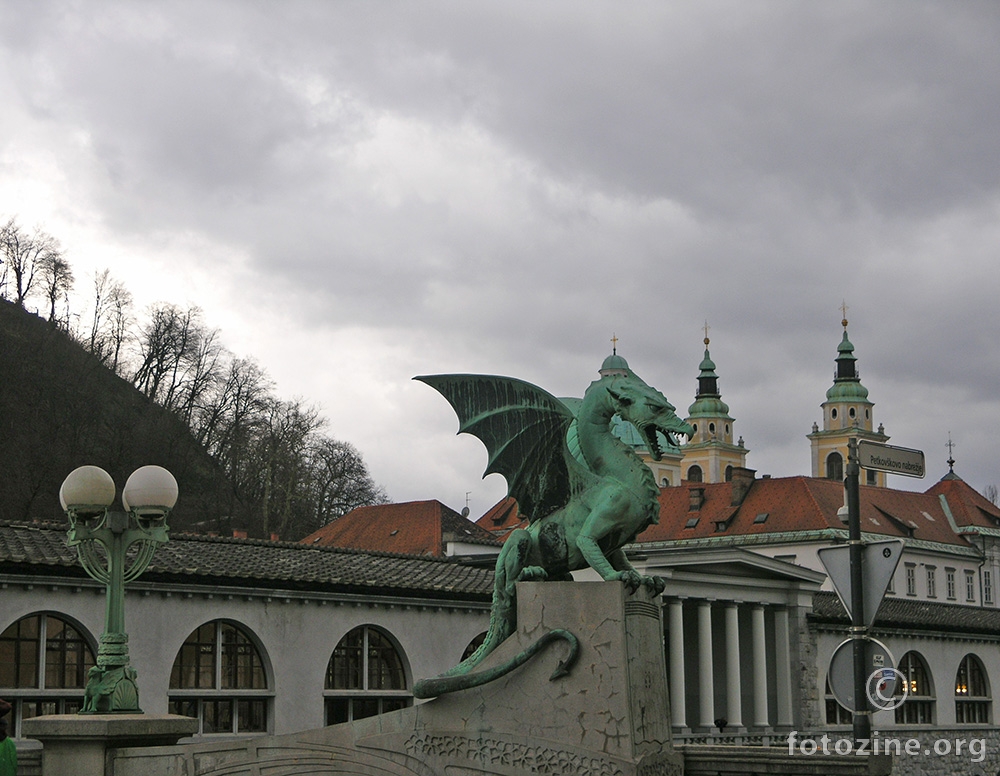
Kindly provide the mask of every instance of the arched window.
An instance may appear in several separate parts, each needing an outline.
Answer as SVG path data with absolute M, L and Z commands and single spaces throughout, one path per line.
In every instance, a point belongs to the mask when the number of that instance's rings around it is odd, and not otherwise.
M 724 478 L 726 482 L 731 482 L 733 473 L 733 465 L 727 465 L 724 474 Z
M 839 452 L 831 452 L 826 459 L 826 475 L 827 479 L 836 480 L 844 480 L 843 458 Z
M 13 738 L 19 737 L 21 720 L 41 715 L 76 713 L 81 707 L 89 669 L 95 665 L 93 642 L 84 635 L 83 631 L 55 614 L 35 614 L 21 618 L 0 633 L 0 696 L 11 703 L 13 709 L 9 732 Z
M 697 465 L 691 465 L 687 471 L 687 480 L 690 482 L 703 482 L 703 475 L 701 467 Z
M 975 654 L 968 654 L 962 659 L 957 673 L 955 690 L 956 702 L 956 722 L 963 724 L 988 724 L 990 720 L 990 693 L 986 673 L 980 659 Z
M 486 630 L 473 638 L 466 647 L 461 657 L 460 662 L 465 660 L 469 657 L 484 643 L 487 634 Z
M 406 673 L 401 655 L 387 634 L 372 626 L 359 626 L 345 635 L 337 645 L 327 667 L 325 686 L 325 716 L 327 725 L 342 723 L 408 707 L 412 704 L 412 696 L 407 687 Z
M 829 725 L 851 725 L 853 721 L 853 716 L 851 711 L 840 705 L 833 694 L 829 679 L 827 675 L 825 690 L 825 705 L 826 723 Z
M 237 625 L 216 619 L 199 627 L 186 638 L 174 661 L 170 675 L 169 712 L 196 718 L 200 721 L 199 734 L 267 733 L 270 700 L 265 666 L 260 651 L 247 632 Z
M 930 675 L 924 660 L 917 652 L 912 651 L 905 654 L 901 660 L 897 669 L 903 678 L 897 685 L 896 695 L 903 695 L 902 681 L 906 682 L 908 693 L 906 700 L 895 709 L 895 720 L 897 724 L 933 724 L 935 700 Z

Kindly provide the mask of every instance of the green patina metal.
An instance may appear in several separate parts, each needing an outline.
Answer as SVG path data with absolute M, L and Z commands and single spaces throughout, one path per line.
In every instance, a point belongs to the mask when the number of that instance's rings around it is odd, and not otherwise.
M 517 500 L 520 513 L 529 519 L 529 527 L 512 531 L 498 556 L 490 624 L 484 643 L 468 659 L 441 676 L 416 683 L 415 696 L 427 697 L 473 687 L 504 675 L 528 658 L 521 655 L 490 671 L 488 678 L 470 672 L 516 629 L 515 585 L 522 580 L 572 580 L 571 571 L 591 567 L 606 580 L 621 580 L 634 590 L 643 584 L 659 594 L 665 585 L 661 578 L 640 575 L 626 559 L 623 547 L 659 518 L 658 489 L 651 471 L 628 445 L 611 433 L 613 417 L 632 425 L 644 439 L 650 455 L 657 460 L 662 456 L 661 438 L 676 448 L 675 434 L 691 435 L 691 427 L 678 418 L 667 398 L 632 373 L 623 360 L 589 387 L 575 412 L 576 402 L 564 402 L 532 384 L 511 378 L 480 375 L 444 375 L 416 377 L 439 391 L 451 404 L 460 419 L 460 432 L 475 434 L 486 446 L 490 457 L 486 473 L 499 473 L 507 479 L 509 495 Z
M 868 390 L 861 384 L 856 367 L 857 358 L 854 354 L 854 347 L 848 338 L 845 321 L 845 329 L 842 340 L 838 346 L 837 367 L 834 384 L 826 393 L 827 401 L 852 401 L 868 403 Z
M 733 421 L 729 414 L 729 406 L 721 400 L 721 395 L 718 388 L 718 377 L 715 372 L 716 364 L 711 360 L 706 337 L 706 347 L 703 360 L 700 365 L 700 373 L 698 379 L 698 389 L 695 402 L 690 405 L 688 413 L 689 419 L 710 418 L 721 418 Z
M 129 665 L 128 636 L 125 630 L 124 600 L 125 584 L 137 578 L 148 567 L 157 545 L 169 541 L 166 515 L 154 517 L 139 516 L 133 512 L 112 512 L 103 507 L 73 507 L 66 510 L 69 520 L 68 545 L 76 547 L 81 564 L 88 575 L 106 585 L 105 626 L 99 640 L 97 664 L 89 671 L 82 714 L 109 713 L 140 713 L 136 670 Z

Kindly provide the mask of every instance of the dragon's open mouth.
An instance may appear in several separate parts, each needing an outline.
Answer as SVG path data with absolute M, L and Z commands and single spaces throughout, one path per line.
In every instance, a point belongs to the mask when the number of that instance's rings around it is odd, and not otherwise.
M 680 444 L 674 431 L 659 427 L 654 424 L 648 424 L 643 427 L 642 432 L 647 442 L 649 452 L 652 458 L 657 461 L 662 458 L 662 449 L 658 435 L 658 432 L 663 434 L 666 439 L 668 445 L 677 448 Z

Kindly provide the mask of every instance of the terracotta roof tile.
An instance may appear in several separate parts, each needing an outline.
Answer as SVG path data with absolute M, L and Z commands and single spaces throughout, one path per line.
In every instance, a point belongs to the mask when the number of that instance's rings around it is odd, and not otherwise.
M 682 486 L 662 489 L 660 495 L 660 523 L 649 528 L 638 537 L 637 542 L 679 541 L 724 536 L 754 536 L 779 533 L 842 529 L 846 527 L 837 512 L 844 504 L 844 488 L 840 482 L 802 476 L 755 480 L 738 509 L 732 503 L 733 483 L 687 483 Z M 860 486 L 861 525 L 864 532 L 896 537 L 907 537 L 946 544 L 967 546 L 967 542 L 953 531 L 938 498 L 931 494 L 865 486 Z M 692 509 L 692 492 L 700 489 L 704 495 L 699 509 Z
M 946 477 L 933 485 L 925 493 L 936 496 L 944 495 L 958 527 L 975 526 L 990 528 L 1000 528 L 1000 509 L 958 477 Z
M 476 521 L 477 525 L 488 531 L 500 541 L 504 541 L 513 529 L 527 526 L 528 522 L 520 516 L 517 501 L 513 498 L 508 496 L 495 505 Z
M 158 548 L 149 567 L 141 579 L 145 581 L 201 582 L 242 586 L 264 586 L 298 589 L 387 593 L 486 600 L 492 592 L 492 570 L 436 559 L 282 542 L 197 536 L 180 534 Z M 53 573 L 83 576 L 75 551 L 66 546 L 66 524 L 20 523 L 0 523 L 0 570 L 9 573 Z
M 495 546 L 499 543 L 490 533 L 436 500 L 421 501 L 360 507 L 333 521 L 302 540 L 302 544 L 371 550 L 413 555 L 444 557 L 445 545 L 449 540 Z

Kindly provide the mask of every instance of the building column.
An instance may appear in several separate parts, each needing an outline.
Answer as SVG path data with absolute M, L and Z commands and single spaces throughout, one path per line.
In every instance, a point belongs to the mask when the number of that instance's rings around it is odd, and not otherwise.
M 670 701 L 672 722 L 673 726 L 686 727 L 686 698 L 685 675 L 684 637 L 683 614 L 683 599 L 671 599 L 668 606 L 669 652 Z
M 738 728 L 742 728 L 742 687 L 740 669 L 739 611 L 737 602 L 726 603 L 725 610 L 726 638 L 726 652 L 727 666 L 726 670 L 727 692 L 727 720 L 729 725 Z
M 767 727 L 769 723 L 767 695 L 768 687 L 764 610 L 763 605 L 757 604 L 752 609 L 753 671 L 754 716 L 754 725 L 761 727 Z
M 703 600 L 698 602 L 699 681 L 699 692 L 700 722 L 701 726 L 710 730 L 714 727 L 715 712 L 714 703 L 714 683 L 713 670 L 711 604 L 711 600 Z
M 792 714 L 793 708 L 790 649 L 789 614 L 787 608 L 783 607 L 775 609 L 776 674 L 776 687 L 777 693 L 776 722 L 777 726 L 786 726 L 791 727 L 793 723 Z

